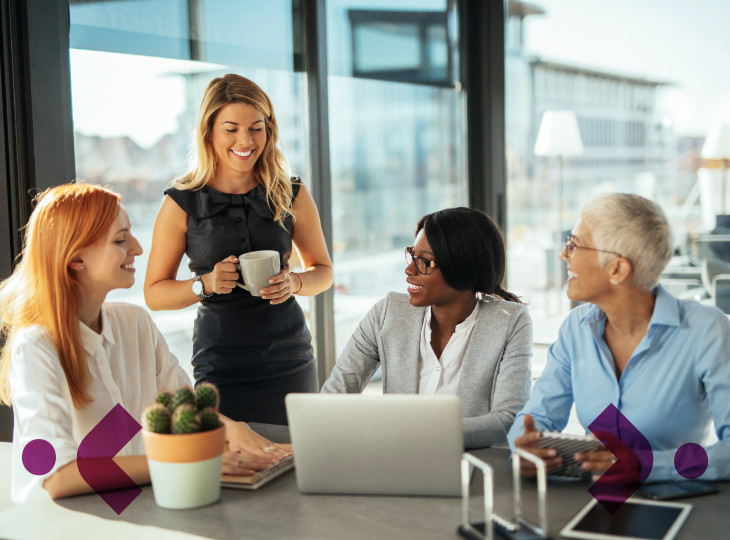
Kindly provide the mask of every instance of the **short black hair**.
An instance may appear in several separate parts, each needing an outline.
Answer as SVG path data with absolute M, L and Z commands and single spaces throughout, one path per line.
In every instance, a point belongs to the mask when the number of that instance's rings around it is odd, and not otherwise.
M 416 228 L 416 235 L 423 229 L 430 245 L 437 263 L 446 282 L 455 289 L 462 291 L 466 290 L 498 296 L 508 301 L 521 302 L 517 296 L 502 289 L 506 263 L 505 246 L 502 234 L 496 223 L 485 212 L 465 207 L 456 207 L 442 210 L 425 215 L 420 219 Z

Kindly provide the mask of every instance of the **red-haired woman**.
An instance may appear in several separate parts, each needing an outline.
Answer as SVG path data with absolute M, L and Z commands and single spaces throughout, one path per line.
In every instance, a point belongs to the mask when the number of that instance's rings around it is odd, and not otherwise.
M 143 409 L 154 401 L 157 392 L 191 383 L 147 313 L 140 307 L 119 303 L 103 303 L 108 292 L 114 289 L 131 287 L 134 282 L 134 260 L 143 250 L 131 232 L 129 217 L 121 205 L 119 195 L 98 186 L 78 183 L 51 188 L 42 194 L 28 224 L 22 259 L 11 276 L 0 285 L 0 327 L 7 340 L 0 357 L 0 401 L 14 406 L 12 497 L 18 503 L 45 491 L 54 498 L 94 491 L 80 475 L 76 460 L 79 442 L 119 403 L 137 420 Z M 224 472 L 244 474 L 265 467 L 281 458 L 286 451 L 250 431 L 246 425 L 225 419 L 231 448 L 241 451 L 224 453 Z M 114 460 L 136 484 L 149 483 L 150 477 L 139 432 Z M 21 452 L 31 440 L 45 439 L 55 448 L 55 463 L 47 474 L 36 476 L 25 470 Z

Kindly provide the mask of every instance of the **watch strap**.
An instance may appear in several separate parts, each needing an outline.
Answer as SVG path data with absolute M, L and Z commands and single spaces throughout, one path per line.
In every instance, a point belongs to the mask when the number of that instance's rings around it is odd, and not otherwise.
M 202 281 L 202 275 L 197 275 L 194 279 L 193 287 L 193 291 L 199 298 L 203 299 L 211 297 L 215 293 L 205 294 L 204 291 L 204 287 Z M 195 290 L 195 282 L 201 283 L 200 284 L 200 293 L 196 293 Z

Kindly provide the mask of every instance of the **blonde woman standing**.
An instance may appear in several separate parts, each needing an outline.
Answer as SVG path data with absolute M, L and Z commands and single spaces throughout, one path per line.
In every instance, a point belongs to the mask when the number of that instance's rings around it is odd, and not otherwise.
M 315 203 L 299 178 L 290 178 L 284 157 L 277 147 L 278 128 L 272 105 L 266 94 L 251 80 L 231 74 L 210 81 L 203 97 L 196 126 L 196 165 L 167 190 L 155 224 L 144 290 L 147 305 L 153 310 L 180 309 L 198 303 L 193 340 L 193 361 L 196 383 L 206 381 L 217 385 L 221 393 L 221 412 L 233 419 L 286 425 L 284 397 L 289 392 L 318 392 L 317 366 L 304 316 L 293 295 L 314 296 L 332 285 L 332 267 Z M 280 253 L 281 270 L 258 297 L 235 285 L 239 278 L 237 255 L 258 250 L 276 250 Z M 176 276 L 183 254 L 187 255 L 195 278 L 177 281 Z M 296 249 L 305 271 L 297 273 L 288 271 L 293 245 Z

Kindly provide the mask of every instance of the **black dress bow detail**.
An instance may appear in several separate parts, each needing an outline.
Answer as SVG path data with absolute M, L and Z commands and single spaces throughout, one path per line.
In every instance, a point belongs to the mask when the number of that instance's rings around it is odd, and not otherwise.
M 230 194 L 217 191 L 208 186 L 204 186 L 198 190 L 182 190 L 172 187 L 163 192 L 168 195 L 182 208 L 190 215 L 198 219 L 205 219 L 220 213 L 229 206 L 247 206 L 263 219 L 273 220 L 273 215 L 267 203 L 265 189 L 260 183 L 245 194 Z

